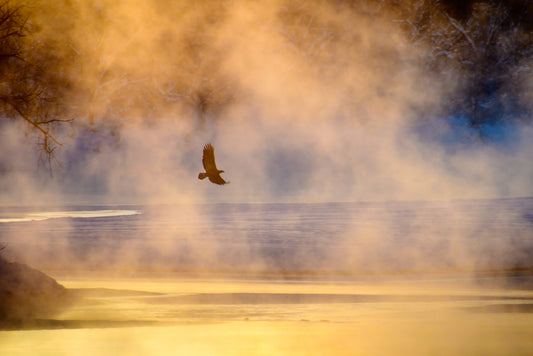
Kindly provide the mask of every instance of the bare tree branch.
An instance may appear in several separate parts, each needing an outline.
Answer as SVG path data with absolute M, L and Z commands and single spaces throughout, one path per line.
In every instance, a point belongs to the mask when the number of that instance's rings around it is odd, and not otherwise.
M 448 15 L 446 15 L 446 16 L 450 22 L 450 24 L 460 32 L 466 39 L 470 44 L 474 50 L 477 50 L 477 47 L 472 39 L 465 30 L 456 20 L 452 18 Z

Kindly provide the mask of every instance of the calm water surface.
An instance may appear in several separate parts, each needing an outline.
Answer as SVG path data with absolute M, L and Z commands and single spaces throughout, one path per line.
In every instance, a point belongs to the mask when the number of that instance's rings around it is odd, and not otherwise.
M 374 271 L 399 271 L 459 269 L 524 268 L 533 266 L 533 198 L 514 199 L 430 202 L 283 204 L 221 204 L 160 206 L 89 206 L 0 208 L 0 242 L 7 246 L 5 253 L 43 268 L 163 271 L 221 271 L 226 272 L 261 271 L 307 273 L 364 273 Z

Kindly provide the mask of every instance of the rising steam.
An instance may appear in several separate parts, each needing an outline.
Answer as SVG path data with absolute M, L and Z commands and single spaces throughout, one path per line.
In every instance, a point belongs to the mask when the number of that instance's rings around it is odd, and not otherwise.
M 435 117 L 420 117 L 420 113 L 441 105 L 441 98 L 453 88 L 452 81 L 442 84 L 423 63 L 424 55 L 433 49 L 414 45 L 406 37 L 392 8 L 367 5 L 353 6 L 316 1 L 310 4 L 273 1 L 259 4 L 246 2 L 186 2 L 154 1 L 142 4 L 77 1 L 68 4 L 56 3 L 47 11 L 35 4 L 35 25 L 43 28 L 35 34 L 46 39 L 62 20 L 73 25 L 60 33 L 66 45 L 57 48 L 66 56 L 76 53 L 76 61 L 65 62 L 63 70 L 75 87 L 68 97 L 77 117 L 75 123 L 64 132 L 53 179 L 35 171 L 33 154 L 11 123 L 2 127 L 2 185 L 3 203 L 42 200 L 97 202 L 256 201 L 304 201 L 449 199 L 531 195 L 532 165 L 525 164 L 533 151 L 531 128 L 517 126 L 513 141 L 502 145 L 461 143 L 465 133 Z M 195 173 L 200 167 L 201 147 L 210 140 L 217 148 L 217 156 L 235 184 L 221 188 L 197 184 Z M 43 26 L 54 20 L 54 26 Z
M 151 256 L 162 265 L 176 256 L 166 251 L 186 250 L 203 261 L 214 261 L 225 255 L 261 266 L 261 261 L 252 261 L 248 245 L 234 251 L 212 241 L 198 240 L 196 233 L 183 227 L 197 220 L 206 227 L 208 235 L 216 233 L 191 202 L 297 202 L 439 200 L 532 196 L 533 129 L 526 124 L 501 125 L 494 130 L 507 130 L 505 139 L 494 142 L 466 138 L 474 134 L 470 127 L 441 119 L 440 114 L 450 92 L 461 86 L 452 79 L 460 74 L 457 68 L 448 68 L 450 79 L 445 81 L 423 62 L 435 49 L 409 39 L 393 7 L 325 2 L 300 3 L 277 1 L 260 2 L 178 2 L 156 0 L 142 4 L 89 1 L 41 3 L 31 8 L 35 38 L 48 39 L 56 32 L 61 35 L 52 46 L 62 60 L 56 68 L 70 86 L 63 98 L 66 114 L 75 116 L 73 123 L 65 126 L 56 135 L 62 143 L 52 173 L 37 168 L 38 152 L 31 147 L 32 137 L 25 137 L 22 123 L 3 121 L 0 132 L 0 184 L 2 205 L 35 204 L 183 204 L 168 215 L 173 227 L 167 233 L 155 229 L 145 241 L 109 247 L 106 253 L 89 254 L 87 265 L 109 263 L 140 265 Z M 357 248 L 327 251 L 321 262 L 324 268 L 343 255 L 349 268 L 362 269 L 365 259 L 392 253 L 390 239 L 396 227 L 383 224 L 357 226 L 345 233 L 342 247 L 357 240 Z M 449 220 L 459 222 L 447 241 L 450 261 L 443 257 L 443 264 L 472 264 L 461 238 L 472 235 L 487 221 L 482 217 L 466 227 L 451 211 Z M 217 149 L 217 165 L 222 166 L 233 183 L 224 187 L 198 182 L 203 146 L 210 141 Z M 51 248 L 37 230 L 20 240 L 48 246 L 52 254 L 66 256 L 72 227 L 64 221 L 65 236 L 54 236 Z M 397 262 L 419 261 L 423 269 L 432 258 L 422 255 L 423 238 L 398 256 Z M 530 81 L 524 75 L 519 85 L 525 89 Z

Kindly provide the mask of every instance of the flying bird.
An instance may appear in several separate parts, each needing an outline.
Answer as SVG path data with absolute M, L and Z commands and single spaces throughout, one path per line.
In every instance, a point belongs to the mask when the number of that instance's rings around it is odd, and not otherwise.
M 213 146 L 209 143 L 204 146 L 203 151 L 203 155 L 202 160 L 203 166 L 206 172 L 201 172 L 198 177 L 201 181 L 207 177 L 213 183 L 220 185 L 231 183 L 229 181 L 225 181 L 219 174 L 225 172 L 222 170 L 218 170 L 216 166 Z

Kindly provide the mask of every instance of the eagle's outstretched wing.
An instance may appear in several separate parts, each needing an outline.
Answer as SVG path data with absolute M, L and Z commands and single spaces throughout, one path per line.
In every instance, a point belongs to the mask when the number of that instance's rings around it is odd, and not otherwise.
M 230 183 L 229 181 L 225 181 L 220 175 L 221 174 L 216 174 L 218 175 L 210 176 L 209 175 L 209 180 L 213 183 L 220 185 L 222 185 Z
M 208 174 L 218 174 L 218 170 L 216 166 L 213 146 L 210 144 L 206 144 L 204 147 L 202 161 L 204 168 Z

